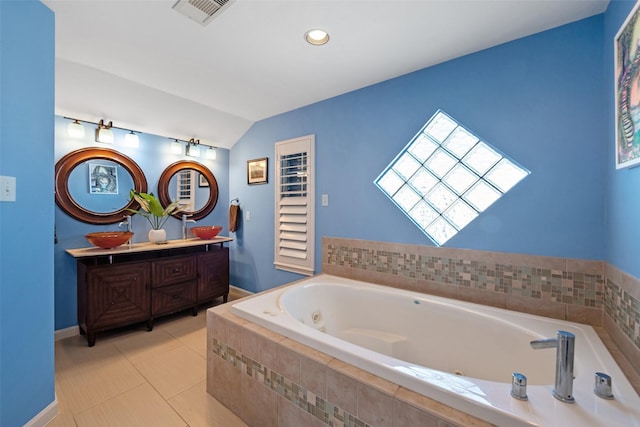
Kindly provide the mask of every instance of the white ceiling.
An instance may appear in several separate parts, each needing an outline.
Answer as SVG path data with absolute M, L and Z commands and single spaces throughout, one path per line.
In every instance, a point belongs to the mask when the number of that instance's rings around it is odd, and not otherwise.
M 176 0 L 42 0 L 56 15 L 56 114 L 90 121 L 111 120 L 115 126 L 180 139 L 198 138 L 204 144 L 230 148 L 255 121 L 281 113 L 515 39 L 604 12 L 609 0 L 236 0 L 204 27 L 171 9 Z M 304 41 L 303 34 L 311 28 L 322 28 L 330 32 L 330 42 L 324 46 L 311 46 Z

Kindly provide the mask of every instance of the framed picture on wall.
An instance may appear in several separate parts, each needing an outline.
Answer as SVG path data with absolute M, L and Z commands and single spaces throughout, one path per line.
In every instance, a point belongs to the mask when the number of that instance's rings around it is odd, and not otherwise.
M 118 194 L 118 186 L 117 169 L 116 165 L 96 163 L 89 163 L 89 189 L 90 194 Z
M 264 158 L 256 159 L 247 161 L 247 181 L 249 185 L 260 184 L 264 184 L 268 182 L 268 158 Z
M 199 174 L 198 182 L 198 186 L 201 187 L 209 187 L 209 183 L 207 179 L 203 174 Z
M 634 7 L 615 36 L 614 45 L 615 77 L 615 121 L 616 135 L 615 140 L 616 148 L 616 169 L 624 168 L 640 164 L 640 37 L 639 2 Z

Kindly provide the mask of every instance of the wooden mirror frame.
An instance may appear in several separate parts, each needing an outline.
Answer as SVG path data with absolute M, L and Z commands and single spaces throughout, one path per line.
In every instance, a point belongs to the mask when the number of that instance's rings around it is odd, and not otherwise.
M 134 160 L 114 150 L 102 148 L 82 148 L 69 153 L 62 157 L 55 165 L 55 200 L 58 206 L 66 213 L 77 220 L 87 223 L 100 225 L 111 224 L 121 221 L 125 215 L 132 214 L 127 209 L 139 210 L 140 206 L 133 199 L 121 209 L 111 212 L 104 213 L 91 211 L 81 206 L 71 197 L 68 185 L 68 180 L 71 173 L 78 165 L 89 160 L 108 160 L 118 163 L 131 175 L 135 189 L 140 192 L 147 192 L 147 180 L 142 170 Z
M 211 171 L 205 166 L 199 163 L 192 161 L 178 161 L 167 167 L 162 173 L 159 179 L 158 186 L 158 197 L 163 207 L 165 207 L 172 203 L 169 191 L 169 184 L 172 177 L 181 170 L 190 169 L 197 171 L 205 177 L 209 183 L 209 198 L 201 209 L 189 213 L 189 219 L 200 220 L 206 217 L 216 206 L 218 198 L 218 185 L 215 177 Z M 181 219 L 183 212 L 172 215 L 176 218 Z

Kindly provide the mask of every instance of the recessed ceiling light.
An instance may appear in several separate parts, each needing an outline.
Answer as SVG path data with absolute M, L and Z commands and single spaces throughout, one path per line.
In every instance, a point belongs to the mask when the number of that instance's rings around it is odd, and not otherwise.
M 329 40 L 329 35 L 326 31 L 319 29 L 313 29 L 305 32 L 305 40 L 309 43 L 313 45 L 322 45 L 326 44 Z

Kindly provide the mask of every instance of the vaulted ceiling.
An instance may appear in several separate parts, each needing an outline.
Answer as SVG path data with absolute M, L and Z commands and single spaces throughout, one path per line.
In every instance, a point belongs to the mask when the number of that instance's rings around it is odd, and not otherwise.
M 202 144 L 230 148 L 254 122 L 281 113 L 538 32 L 604 12 L 609 0 L 232 0 L 204 26 L 172 9 L 175 0 L 42 0 L 56 15 L 56 114 L 90 121 L 111 120 L 115 126 L 180 139 L 199 138 Z M 311 28 L 322 28 L 330 33 L 330 42 L 323 46 L 313 46 L 305 42 L 304 33 Z

